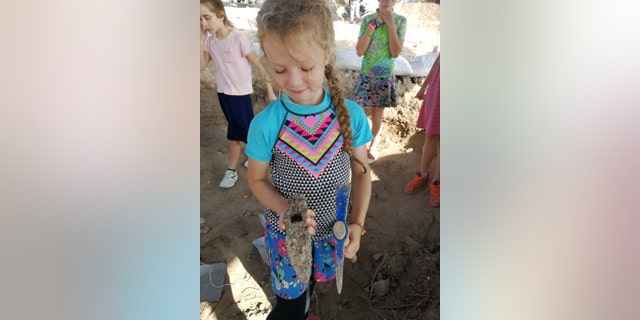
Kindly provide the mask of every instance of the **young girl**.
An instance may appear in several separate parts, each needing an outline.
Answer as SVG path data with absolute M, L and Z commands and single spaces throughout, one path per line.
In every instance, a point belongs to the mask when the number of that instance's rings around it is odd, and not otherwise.
M 276 304 L 267 319 L 305 320 L 315 281 L 325 282 L 335 278 L 336 269 L 335 252 L 336 241 L 332 236 L 332 227 L 336 220 L 336 184 L 352 182 L 352 206 L 349 227 L 349 242 L 344 251 L 345 258 L 353 258 L 359 249 L 371 192 L 371 176 L 366 160 L 366 144 L 372 137 L 366 116 L 360 106 L 344 98 L 335 64 L 332 12 L 324 0 L 265 0 L 257 16 L 258 38 L 265 54 L 265 63 L 276 86 L 283 94 L 257 115 L 251 124 L 246 152 L 249 158 L 248 183 L 254 195 L 265 207 L 268 223 L 265 229 L 265 240 L 270 263 L 272 287 L 277 296 Z M 315 218 L 306 220 L 312 239 L 313 266 L 310 279 L 298 279 L 290 262 L 285 240 L 284 214 L 288 207 L 287 199 L 296 192 L 306 196 L 309 209 L 308 214 Z
M 421 161 L 419 170 L 413 178 L 404 188 L 406 193 L 412 194 L 428 184 L 430 193 L 429 202 L 431 206 L 438 207 L 440 204 L 440 190 L 439 169 L 440 117 L 440 56 L 438 55 L 428 75 L 425 79 L 420 89 L 415 97 L 423 101 L 417 123 L 417 127 L 425 129 L 426 138 L 423 147 Z M 436 159 L 434 177 L 430 177 L 429 170 L 431 162 Z
M 229 142 L 229 165 L 219 186 L 223 188 L 230 188 L 234 186 L 237 180 L 236 168 L 241 154 L 241 142 L 246 143 L 249 125 L 254 116 L 250 94 L 253 92 L 252 82 L 251 63 L 257 68 L 267 90 L 268 96 L 271 102 L 276 98 L 267 75 L 259 61 L 256 54 L 252 51 L 248 39 L 233 30 L 233 24 L 228 20 L 221 0 L 200 0 L 201 64 L 201 72 L 213 58 L 216 66 L 215 76 L 217 85 L 218 99 L 228 124 L 227 131 L 227 138 Z
M 351 99 L 364 107 L 372 107 L 372 128 L 373 138 L 368 149 L 368 160 L 370 164 L 376 162 L 378 155 L 377 145 L 379 133 L 381 129 L 384 112 L 384 108 L 397 106 L 397 98 L 394 68 L 394 58 L 398 57 L 402 50 L 406 28 L 406 18 L 392 11 L 393 7 L 398 0 L 379 0 L 379 7 L 376 12 L 362 18 L 359 36 L 356 46 L 356 52 L 358 56 L 364 56 L 360 73 L 352 93 Z

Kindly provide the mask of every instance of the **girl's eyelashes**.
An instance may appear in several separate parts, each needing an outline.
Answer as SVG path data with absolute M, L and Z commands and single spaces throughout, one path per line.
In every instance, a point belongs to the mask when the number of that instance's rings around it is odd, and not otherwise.
M 314 66 L 310 67 L 307 68 L 305 67 L 300 67 L 300 71 L 301 70 L 304 72 L 308 72 L 314 69 Z M 274 69 L 274 73 L 279 74 L 281 74 L 286 72 L 286 69 L 278 70 Z

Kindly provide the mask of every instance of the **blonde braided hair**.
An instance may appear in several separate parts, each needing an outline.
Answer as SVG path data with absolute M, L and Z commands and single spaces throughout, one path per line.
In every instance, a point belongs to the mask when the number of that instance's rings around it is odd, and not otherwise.
M 257 36 L 262 47 L 267 34 L 276 35 L 290 43 L 296 42 L 296 40 L 309 41 L 309 38 L 323 50 L 328 58 L 328 62 L 324 70 L 325 77 L 333 105 L 340 124 L 339 130 L 343 138 L 343 149 L 348 153 L 350 157 L 361 165 L 363 169 L 363 173 L 367 173 L 367 166 L 359 159 L 353 156 L 353 136 L 350 121 L 350 115 L 345 102 L 345 97 L 335 65 L 336 61 L 334 50 L 335 35 L 333 25 L 333 14 L 326 0 L 265 0 L 256 18 L 258 32 Z
M 325 66 L 325 76 L 327 80 L 331 98 L 333 104 L 338 118 L 340 127 L 339 130 L 344 139 L 343 148 L 350 156 L 353 159 L 361 165 L 363 169 L 363 173 L 367 173 L 367 168 L 361 160 L 353 156 L 353 138 L 350 121 L 350 115 L 345 102 L 344 93 L 338 76 L 334 66 L 335 64 L 335 56 L 332 52 L 329 63 Z

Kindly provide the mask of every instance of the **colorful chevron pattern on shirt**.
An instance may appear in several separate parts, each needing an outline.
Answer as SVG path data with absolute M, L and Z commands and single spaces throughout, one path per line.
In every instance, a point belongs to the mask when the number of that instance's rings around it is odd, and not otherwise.
M 277 148 L 304 168 L 314 177 L 318 177 L 338 152 L 343 143 L 343 138 L 339 132 L 339 123 L 336 118 L 336 114 L 330 110 L 321 113 L 310 115 L 293 115 L 285 120 L 275 146 Z

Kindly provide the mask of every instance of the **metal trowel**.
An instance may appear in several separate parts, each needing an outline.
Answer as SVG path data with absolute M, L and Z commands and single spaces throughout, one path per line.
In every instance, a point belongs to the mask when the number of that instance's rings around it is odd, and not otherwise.
M 340 295 L 341 293 L 343 282 L 344 260 L 344 248 L 348 241 L 348 226 L 346 222 L 346 219 L 348 208 L 350 192 L 350 184 L 338 184 L 336 187 L 336 221 L 333 227 L 333 231 L 336 242 L 336 281 L 337 291 Z

